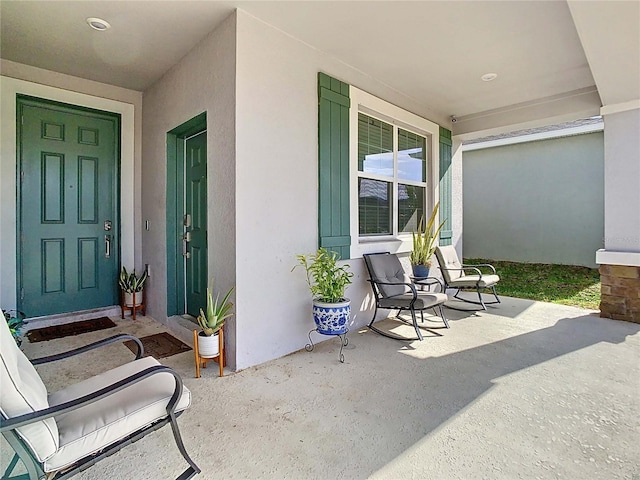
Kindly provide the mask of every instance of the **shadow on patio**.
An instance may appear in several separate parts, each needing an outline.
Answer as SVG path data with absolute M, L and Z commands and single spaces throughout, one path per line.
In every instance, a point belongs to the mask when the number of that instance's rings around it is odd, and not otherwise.
M 364 329 L 351 333 L 344 364 L 338 364 L 339 342 L 335 338 L 317 345 L 313 353 L 301 352 L 219 379 L 214 368 L 205 369 L 203 378 L 194 380 L 192 353 L 184 353 L 162 360 L 179 371 L 193 394 L 192 406 L 179 420 L 187 448 L 204 472 L 196 478 L 293 478 L 394 478 L 468 479 L 473 478 L 554 478 L 627 479 L 640 472 L 637 465 L 639 435 L 637 431 L 640 345 L 640 325 L 601 319 L 582 309 L 505 298 L 503 307 L 470 315 L 448 311 L 453 319 L 451 330 L 437 330 L 441 337 L 426 337 L 423 342 L 397 342 Z M 160 431 L 100 463 L 77 478 L 145 479 L 172 478 L 181 464 L 169 433 Z M 158 329 L 147 318 L 141 323 L 119 322 L 119 329 Z M 125 346 L 111 353 L 109 358 L 130 358 Z M 88 374 L 95 365 L 69 365 L 70 369 Z M 60 381 L 59 372 L 41 372 L 46 377 Z M 175 472 L 164 468 L 175 463 Z

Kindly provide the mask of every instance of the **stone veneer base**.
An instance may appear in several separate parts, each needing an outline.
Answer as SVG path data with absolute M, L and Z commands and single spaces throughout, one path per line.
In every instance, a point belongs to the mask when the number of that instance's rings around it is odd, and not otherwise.
M 614 265 L 610 265 L 602 264 L 599 269 L 601 277 L 601 292 L 600 315 L 601 317 L 640 323 L 640 267 L 636 266 Z

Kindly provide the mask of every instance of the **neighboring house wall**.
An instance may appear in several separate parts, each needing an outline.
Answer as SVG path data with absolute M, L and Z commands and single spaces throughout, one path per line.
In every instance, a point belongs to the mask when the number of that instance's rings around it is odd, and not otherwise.
M 565 264 L 595 267 L 595 251 L 602 247 L 604 231 L 604 149 L 602 131 L 587 134 L 467 151 L 463 153 L 464 217 L 463 251 L 466 258 L 483 258 L 524 262 Z
M 141 170 L 141 127 L 142 93 L 15 63 L 2 59 L 1 66 L 0 88 L 2 97 L 0 149 L 0 189 L 3 195 L 0 213 L 0 256 L 3 260 L 0 264 L 0 305 L 4 308 L 15 309 L 17 297 L 16 266 L 16 94 L 22 94 L 121 114 L 121 152 L 121 260 L 128 266 L 142 267 L 140 186 Z

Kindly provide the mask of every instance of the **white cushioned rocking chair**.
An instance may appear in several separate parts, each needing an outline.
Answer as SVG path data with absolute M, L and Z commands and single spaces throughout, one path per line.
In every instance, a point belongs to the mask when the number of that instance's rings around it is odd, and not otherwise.
M 481 306 L 482 310 L 487 310 L 486 305 L 501 303 L 496 291 L 496 284 L 501 280 L 492 264 L 480 264 L 468 265 L 460 263 L 455 247 L 449 245 L 436 247 L 435 253 L 443 278 L 446 288 L 454 288 L 458 290 L 453 297 L 464 302 L 470 303 Z M 461 291 L 475 291 L 478 297 L 478 301 L 465 298 L 459 296 Z M 495 300 L 493 301 L 487 301 L 483 299 L 482 294 L 483 290 L 491 290 Z M 491 271 L 491 274 L 483 273 L 479 267 L 485 267 Z M 456 310 L 461 310 L 450 305 L 446 307 Z
M 59 480 L 68 478 L 90 467 L 103 458 L 169 423 L 179 450 L 189 466 L 177 479 L 186 480 L 201 472 L 187 453 L 181 438 L 176 419 L 190 404 L 191 396 L 177 373 L 151 357 L 143 358 L 143 344 L 136 338 L 129 335 L 119 335 L 64 353 L 30 361 L 17 346 L 5 321 L 0 321 L 0 431 L 16 453 L 1 477 L 6 478 Z M 123 340 L 134 340 L 138 346 L 136 359 L 128 363 L 50 394 L 33 366 L 83 353 L 98 347 Z M 28 473 L 11 476 L 19 460 L 24 464 Z

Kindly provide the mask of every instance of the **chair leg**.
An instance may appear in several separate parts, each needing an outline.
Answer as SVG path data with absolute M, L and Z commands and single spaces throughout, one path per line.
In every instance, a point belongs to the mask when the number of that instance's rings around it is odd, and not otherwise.
M 413 308 L 410 310 L 411 314 L 414 328 L 416 332 L 418 338 L 421 342 L 423 340 L 422 333 L 421 335 L 420 329 L 417 323 L 417 318 L 415 312 Z M 421 313 L 422 315 L 422 310 Z
M 444 304 L 440 304 L 439 303 L 438 308 L 440 312 L 440 315 L 447 329 L 451 328 L 450 327 L 447 319 L 444 312 L 443 305 Z
M 376 318 L 377 314 L 378 307 L 377 304 L 376 304 L 373 316 L 371 321 L 368 326 L 369 327 L 371 327 L 373 324 Z
M 187 452 L 182 440 L 177 423 L 176 418 L 174 413 L 170 413 L 170 422 L 175 441 L 179 450 L 183 457 L 187 462 L 190 466 L 190 468 L 184 471 L 182 475 L 180 475 L 179 479 L 186 480 L 191 478 L 197 474 L 198 474 L 202 471 L 200 469 L 190 457 Z
M 1 479 L 9 479 L 13 478 L 34 480 L 38 480 L 44 477 L 45 474 L 41 466 L 31 455 L 27 448 L 23 445 L 22 441 L 15 432 L 11 431 L 12 432 L 2 433 L 5 439 L 13 449 L 15 453 L 14 456 L 7 467 Z M 9 477 L 12 473 L 17 464 L 18 459 L 22 462 L 23 466 L 27 471 L 27 473 L 22 475 Z
M 479 302 L 482 307 L 483 310 L 487 310 L 486 306 L 482 298 L 481 292 L 479 287 L 476 290 L 479 298 Z
M 496 299 L 497 304 L 498 303 L 502 303 L 497 295 L 496 289 L 494 284 L 492 287 L 493 294 Z

